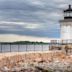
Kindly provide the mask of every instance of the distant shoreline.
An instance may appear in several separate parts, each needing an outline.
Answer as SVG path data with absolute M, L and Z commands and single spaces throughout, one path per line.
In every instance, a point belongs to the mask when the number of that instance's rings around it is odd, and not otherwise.
M 0 42 L 0 44 L 48 44 L 50 43 L 44 42 L 39 42 L 27 41 L 18 41 L 14 42 Z

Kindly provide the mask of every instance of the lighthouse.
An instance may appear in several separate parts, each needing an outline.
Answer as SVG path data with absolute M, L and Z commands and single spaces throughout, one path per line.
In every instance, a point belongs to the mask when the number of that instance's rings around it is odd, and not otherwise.
M 68 8 L 63 11 L 64 15 L 64 19 L 62 20 L 60 20 L 60 30 L 61 36 L 61 40 L 66 41 L 72 43 L 71 39 L 72 41 L 72 9 L 70 4 L 68 7 Z

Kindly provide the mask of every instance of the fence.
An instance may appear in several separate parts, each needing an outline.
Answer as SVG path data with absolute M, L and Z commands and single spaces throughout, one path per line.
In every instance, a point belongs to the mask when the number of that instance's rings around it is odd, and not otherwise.
M 0 43 L 0 53 L 5 52 L 21 52 L 34 51 L 48 51 L 51 47 L 52 46 L 59 46 L 59 47 L 64 44 L 68 44 L 66 43 L 62 43 L 64 42 L 59 43 L 61 42 L 52 41 L 51 43 L 45 44 L 10 44 L 12 43 L 6 44 Z
M 7 52 L 21 52 L 34 51 L 48 51 L 49 49 L 50 44 L 0 44 L 0 53 Z

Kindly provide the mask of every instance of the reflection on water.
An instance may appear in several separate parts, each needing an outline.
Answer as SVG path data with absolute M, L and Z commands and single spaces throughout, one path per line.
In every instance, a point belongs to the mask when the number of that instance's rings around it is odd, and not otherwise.
M 17 45 L 13 44 L 15 45 L 11 44 L 13 45 L 7 44 L 0 44 L 0 52 L 16 52 L 20 51 L 18 52 L 31 51 L 45 51 L 49 50 L 49 45 L 48 44 L 46 45 L 40 44 L 42 45 L 26 45 L 18 44 L 20 45 L 16 44 Z

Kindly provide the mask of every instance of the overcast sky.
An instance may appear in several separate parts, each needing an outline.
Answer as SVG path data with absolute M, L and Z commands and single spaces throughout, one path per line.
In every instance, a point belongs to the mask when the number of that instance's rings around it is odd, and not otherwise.
M 3 39 L 5 40 L 9 39 L 6 37 L 8 36 L 12 38 L 15 34 L 15 36 L 19 36 L 18 38 L 25 36 L 29 38 L 30 37 L 31 37 L 30 40 L 32 37 L 39 38 L 60 38 L 60 25 L 59 20 L 62 19 L 63 19 L 63 9 L 65 9 L 69 6 L 68 5 L 72 3 L 72 0 L 0 0 L 0 42 L 2 38 Z M 23 39 L 24 41 L 24 38 Z

